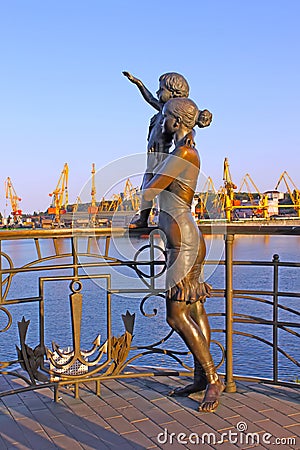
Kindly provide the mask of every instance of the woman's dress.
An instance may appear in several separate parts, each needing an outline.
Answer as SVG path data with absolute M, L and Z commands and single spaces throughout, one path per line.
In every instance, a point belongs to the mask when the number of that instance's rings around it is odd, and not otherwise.
M 166 283 L 166 298 L 175 301 L 184 301 L 189 304 L 199 301 L 204 302 L 207 296 L 209 296 L 211 287 L 206 283 L 201 280 L 201 276 L 203 261 L 205 257 L 206 250 L 203 237 L 191 213 L 191 205 L 196 187 L 199 170 L 200 169 L 190 162 L 188 169 L 184 163 L 184 171 L 175 178 L 167 188 L 160 192 L 159 197 L 159 204 L 160 208 L 159 219 L 159 228 L 164 231 L 166 238 L 167 266 Z M 168 156 L 161 172 L 168 172 Z M 199 159 L 197 151 L 191 143 L 189 151 L 196 152 Z M 190 141 L 191 140 L 185 140 L 185 147 Z M 170 158 L 177 148 L 169 156 Z

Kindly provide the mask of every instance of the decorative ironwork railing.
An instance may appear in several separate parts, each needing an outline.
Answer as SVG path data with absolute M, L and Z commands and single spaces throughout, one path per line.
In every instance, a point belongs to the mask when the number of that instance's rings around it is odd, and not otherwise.
M 80 383 L 95 381 L 95 392 L 99 395 L 101 381 L 115 377 L 135 377 L 165 374 L 192 375 L 191 359 L 183 344 L 167 326 L 164 311 L 164 286 L 165 256 L 162 240 L 156 229 L 147 237 L 141 237 L 122 229 L 78 230 L 40 230 L 0 232 L 0 372 L 9 382 L 1 388 L 0 396 L 48 386 L 53 388 L 57 400 L 60 386 L 73 385 L 78 398 Z M 233 261 L 234 234 L 225 234 L 225 261 L 206 261 L 207 267 L 213 265 L 223 272 L 222 281 L 213 291 L 213 298 L 206 301 L 214 337 L 212 344 L 214 356 L 225 375 L 227 391 L 235 391 L 235 378 L 258 379 L 269 378 L 269 382 L 292 384 L 296 377 L 283 381 L 279 373 L 282 358 L 294 367 L 299 368 L 299 293 L 279 289 L 280 272 L 283 268 L 300 269 L 300 263 L 281 263 L 276 254 L 271 262 Z M 259 355 L 249 362 L 249 343 L 243 359 L 243 375 L 236 361 L 236 354 L 245 348 L 239 339 L 254 339 L 257 344 L 271 349 L 268 360 L 273 372 L 268 376 L 246 376 L 259 361 Z M 236 268 L 263 267 L 273 271 L 268 289 L 239 289 L 234 286 Z M 269 310 L 267 315 L 260 307 L 248 308 L 249 302 L 258 305 L 266 305 Z M 284 349 L 282 333 L 292 342 L 288 350 Z M 287 298 L 293 300 L 294 307 L 281 302 Z M 273 331 L 261 334 L 257 332 L 258 327 Z M 253 285 L 249 277 L 248 288 Z

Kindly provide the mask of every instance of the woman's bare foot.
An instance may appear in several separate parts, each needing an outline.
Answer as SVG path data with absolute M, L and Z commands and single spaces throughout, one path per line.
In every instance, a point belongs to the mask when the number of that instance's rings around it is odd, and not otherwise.
M 217 408 L 219 404 L 219 398 L 225 388 L 225 387 L 223 383 L 219 378 L 215 383 L 209 383 L 207 386 L 203 401 L 201 403 L 199 406 L 199 411 L 206 412 L 214 412 Z
M 206 389 L 207 384 L 206 380 L 200 380 L 202 381 L 192 383 L 182 388 L 179 387 L 169 392 L 168 396 L 183 396 L 181 397 L 189 396 L 190 394 L 202 391 Z

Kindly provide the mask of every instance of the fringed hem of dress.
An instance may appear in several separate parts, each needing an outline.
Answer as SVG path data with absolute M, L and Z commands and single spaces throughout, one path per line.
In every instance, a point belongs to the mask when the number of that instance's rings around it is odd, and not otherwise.
M 211 296 L 211 292 L 212 288 L 208 283 L 202 282 L 197 281 L 197 282 L 186 279 L 184 279 L 166 291 L 166 300 L 185 302 L 188 304 L 192 304 L 198 301 L 202 303 L 206 302 L 206 298 Z

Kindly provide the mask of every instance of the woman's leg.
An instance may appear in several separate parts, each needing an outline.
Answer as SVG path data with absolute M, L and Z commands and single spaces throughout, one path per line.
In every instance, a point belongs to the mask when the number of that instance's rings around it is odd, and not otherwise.
M 191 315 L 190 306 L 183 301 L 176 301 L 167 299 L 167 321 L 172 328 L 180 335 L 195 358 L 204 370 L 208 382 L 205 395 L 203 400 L 199 407 L 200 411 L 210 412 L 214 411 L 218 405 L 218 399 L 224 388 L 223 384 L 220 380 L 216 372 L 213 360 L 209 349 L 209 345 L 204 334 Z
M 172 328 L 180 335 L 192 353 L 201 365 L 206 364 L 209 362 L 213 362 L 210 352 L 207 340 L 199 325 L 192 317 L 190 312 L 191 306 L 182 301 L 171 300 L 167 299 L 167 321 Z
M 193 355 L 194 363 L 194 376 L 193 383 L 189 384 L 183 388 L 177 388 L 171 391 L 169 395 L 182 396 L 187 396 L 193 393 L 205 390 L 207 385 L 207 378 L 205 372 L 200 364 L 197 359 Z M 210 346 L 210 338 L 211 336 L 210 327 L 205 309 L 204 304 L 198 301 L 190 305 L 190 316 L 200 328 L 204 336 L 209 348 Z

